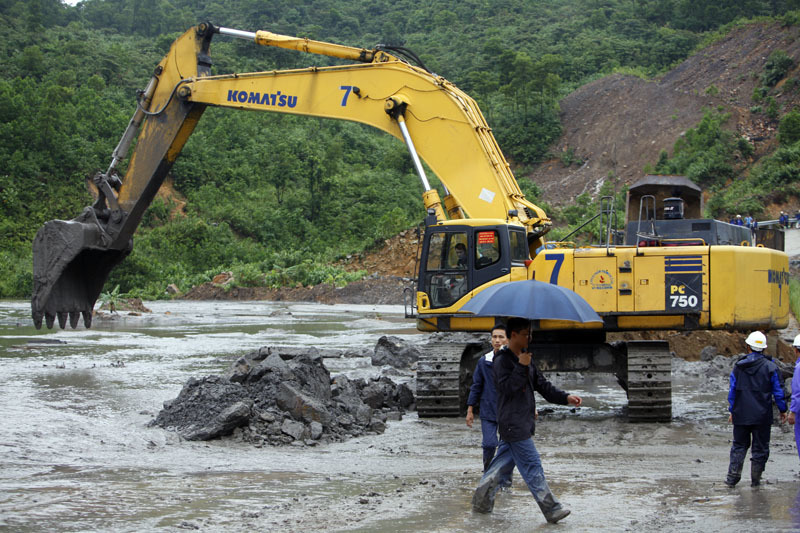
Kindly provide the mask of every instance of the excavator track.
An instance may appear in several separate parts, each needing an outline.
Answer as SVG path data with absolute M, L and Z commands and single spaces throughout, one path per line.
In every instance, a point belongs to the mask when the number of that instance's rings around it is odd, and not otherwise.
M 460 404 L 459 385 L 461 356 L 465 347 L 459 343 L 434 343 L 428 344 L 418 361 L 417 372 L 416 396 L 418 417 L 456 417 L 460 415 Z
M 672 416 L 671 387 L 671 362 L 672 358 L 668 343 L 664 341 L 628 341 L 627 346 L 627 370 L 628 418 L 630 422 L 669 422 Z

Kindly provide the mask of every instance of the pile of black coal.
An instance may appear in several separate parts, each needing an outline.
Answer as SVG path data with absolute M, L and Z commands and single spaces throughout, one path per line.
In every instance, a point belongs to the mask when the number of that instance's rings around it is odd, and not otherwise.
M 397 384 L 385 377 L 368 381 L 338 376 L 332 379 L 320 354 L 273 352 L 268 348 L 263 348 L 238 359 L 224 376 L 210 376 L 200 379 L 189 379 L 176 399 L 164 403 L 164 407 L 150 424 L 175 431 L 188 440 L 208 440 L 231 434 L 258 445 L 312 444 L 341 441 L 367 433 L 383 433 L 387 420 L 400 420 L 404 412 L 415 408 L 413 392 L 404 384 Z

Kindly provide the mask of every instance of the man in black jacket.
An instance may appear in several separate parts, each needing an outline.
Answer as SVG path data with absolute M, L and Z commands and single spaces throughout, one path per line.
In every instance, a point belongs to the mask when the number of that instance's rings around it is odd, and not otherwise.
M 565 405 L 581 406 L 582 399 L 575 395 L 570 395 L 551 384 L 531 362 L 531 354 L 527 351 L 530 323 L 525 319 L 511 318 L 507 325 L 508 345 L 499 352 L 494 360 L 494 376 L 497 393 L 497 420 L 501 442 L 496 454 L 482 478 L 472 500 L 473 510 L 483 513 L 491 512 L 500 482 L 516 466 L 548 522 L 555 523 L 567 516 L 571 511 L 562 506 L 550 490 L 547 484 L 539 455 L 531 437 L 534 431 L 536 410 L 534 391 L 538 391 L 548 402 Z

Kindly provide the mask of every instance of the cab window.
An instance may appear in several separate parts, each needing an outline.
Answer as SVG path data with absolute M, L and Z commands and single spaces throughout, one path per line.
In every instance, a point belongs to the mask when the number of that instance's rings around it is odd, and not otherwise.
M 426 270 L 466 269 L 468 265 L 467 242 L 467 237 L 466 233 L 459 232 L 455 233 L 451 232 L 437 232 L 431 236 L 429 243 L 428 256 Z
M 481 269 L 496 263 L 500 258 L 500 246 L 499 235 L 497 231 L 486 230 L 488 231 L 477 231 L 475 235 L 475 269 Z
M 449 307 L 468 292 L 468 241 L 466 232 L 435 232 L 429 240 L 425 279 L 425 289 L 431 299 L 431 307 Z
M 510 245 L 511 251 L 511 258 L 512 262 L 523 262 L 530 259 L 526 235 L 524 231 L 511 229 L 509 232 Z

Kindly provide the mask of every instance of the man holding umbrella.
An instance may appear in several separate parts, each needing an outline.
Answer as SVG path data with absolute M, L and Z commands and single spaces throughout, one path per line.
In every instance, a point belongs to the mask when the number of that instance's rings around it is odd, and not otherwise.
M 527 351 L 530 332 L 530 321 L 520 318 L 510 318 L 506 327 L 508 343 L 497 355 L 494 360 L 495 383 L 497 391 L 497 417 L 501 442 L 496 455 L 481 479 L 472 499 L 473 510 L 483 513 L 492 512 L 496 494 L 501 482 L 516 466 L 548 522 L 555 523 L 564 518 L 571 512 L 554 497 L 547 484 L 539 455 L 531 437 L 535 428 L 535 414 L 536 410 L 534 391 L 538 391 L 548 402 L 579 407 L 582 403 L 582 398 L 562 391 L 550 383 L 531 362 L 531 354 Z

